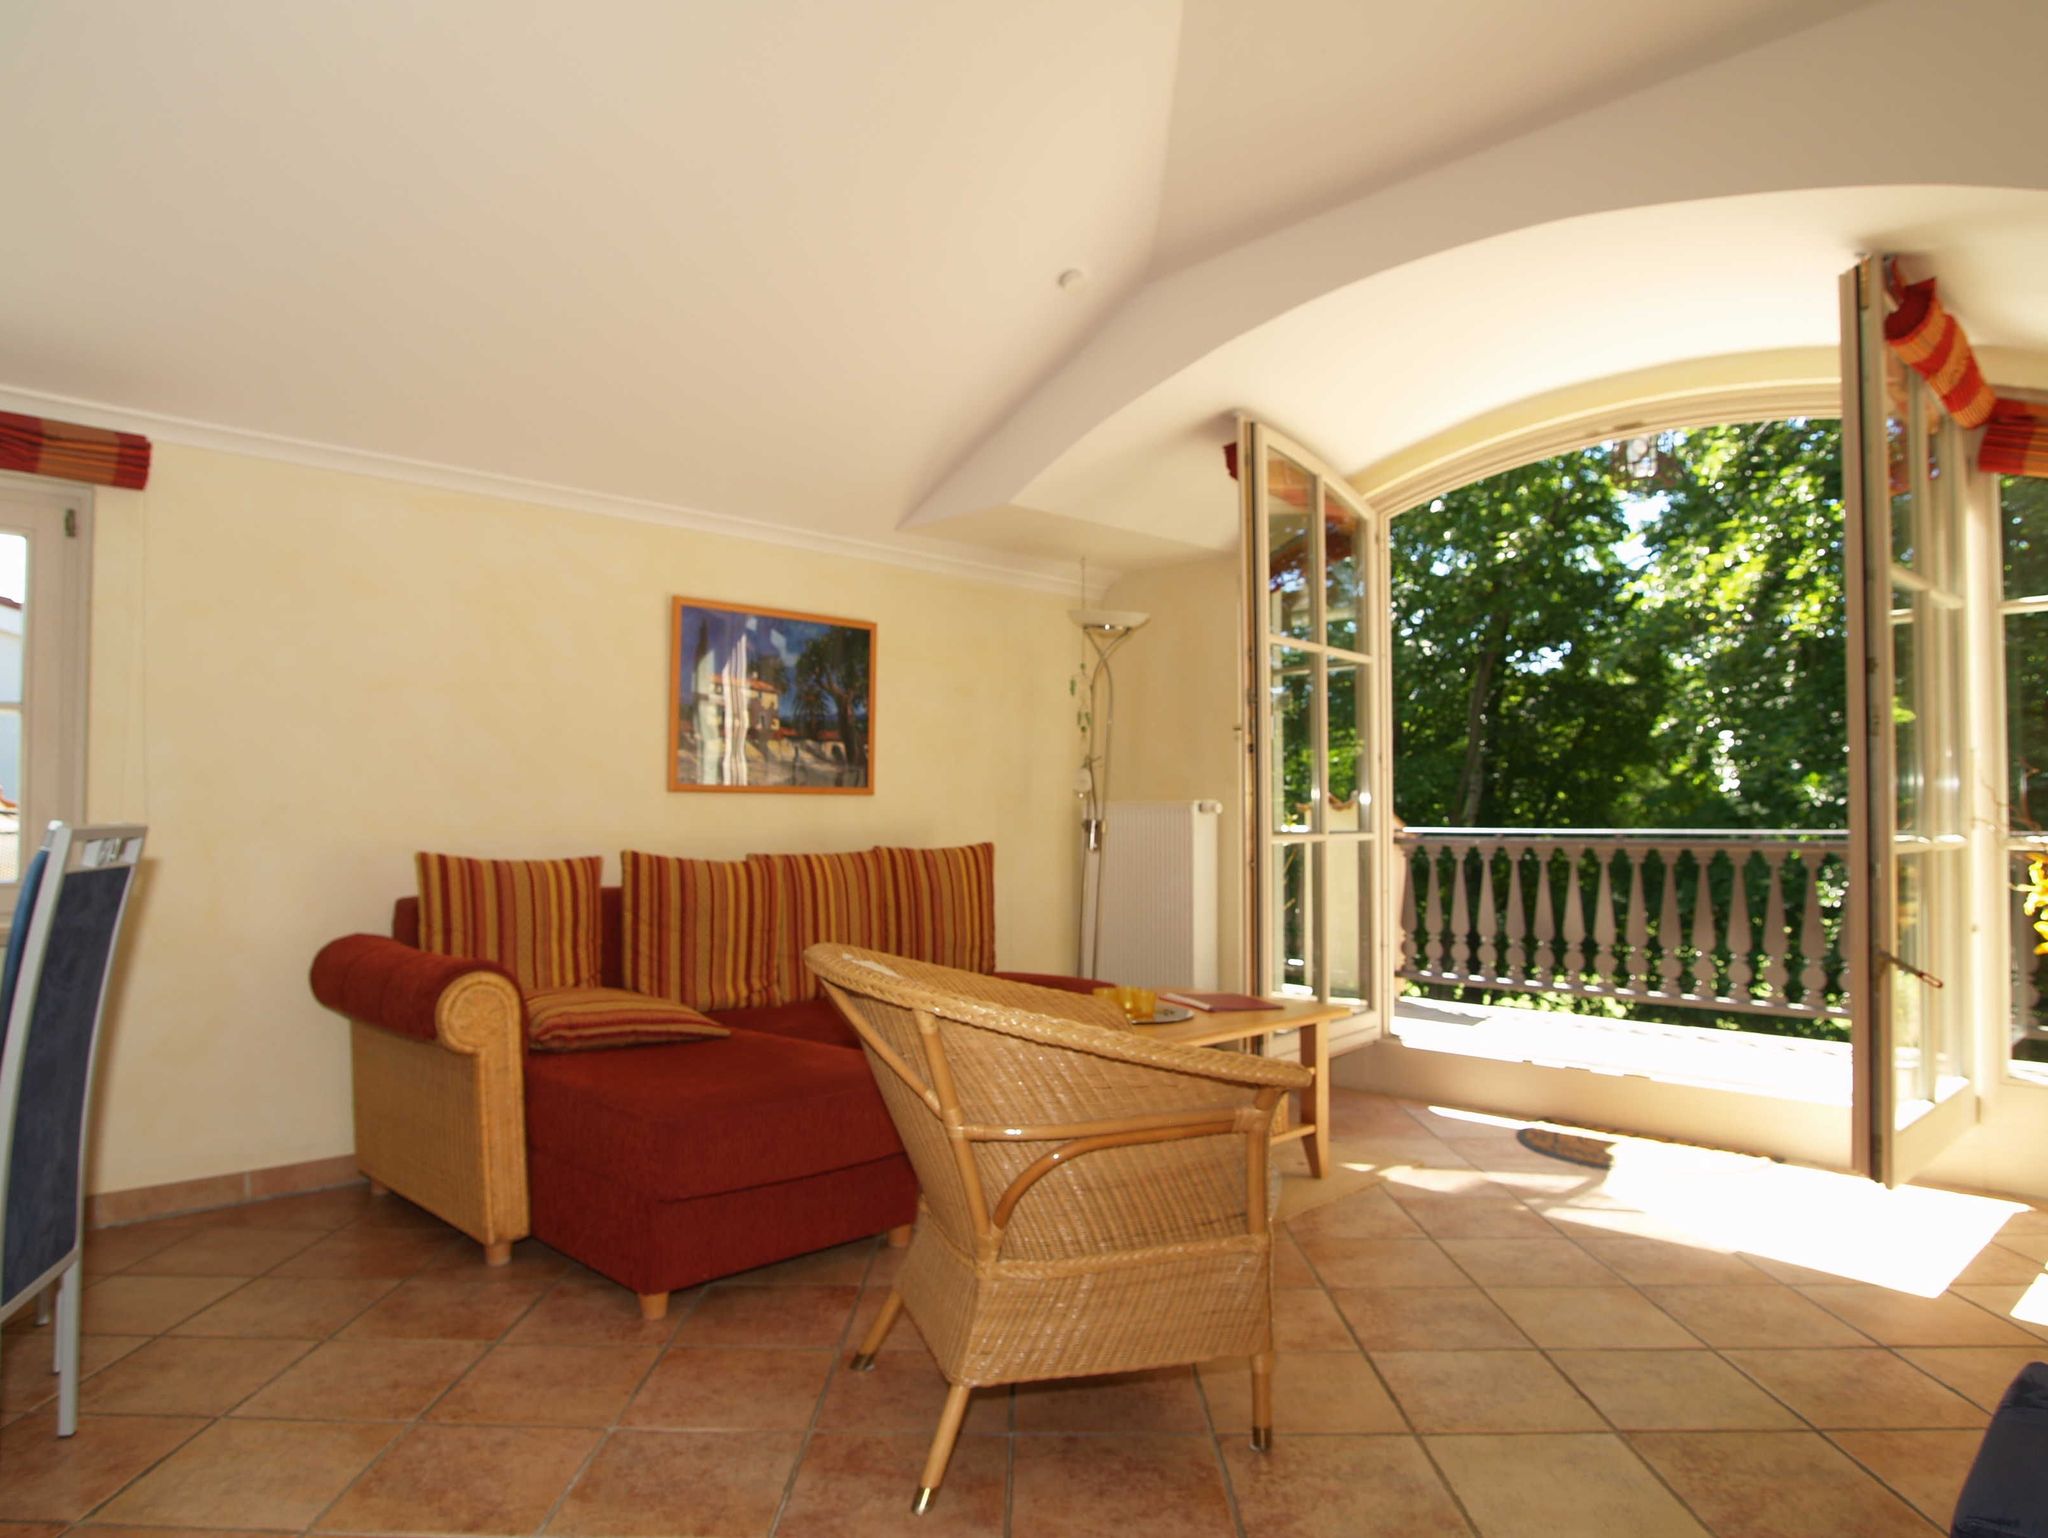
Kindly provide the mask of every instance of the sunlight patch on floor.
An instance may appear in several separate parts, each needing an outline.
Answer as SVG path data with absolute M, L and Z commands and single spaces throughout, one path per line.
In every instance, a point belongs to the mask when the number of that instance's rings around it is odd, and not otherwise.
M 1396 1001 L 1392 1033 L 1407 1047 L 1489 1060 L 1578 1070 L 1610 1076 L 1644 1076 L 1660 1083 L 1729 1090 L 1815 1104 L 1848 1107 L 1852 1093 L 1852 1057 L 1847 1043 L 1771 1034 L 1582 1015 L 1503 1004 L 1462 1004 L 1405 996 Z
M 1743 1155 L 1652 1141 L 1614 1138 L 1614 1166 L 1596 1186 L 1607 1200 L 1645 1213 L 1711 1247 L 1796 1265 L 1821 1273 L 1927 1297 L 1942 1293 L 2023 1205 L 2012 1201 L 1913 1186 L 1891 1189 L 1858 1177 Z M 2028 1300 L 2048 1317 L 2048 1286 L 2037 1283 Z
M 2048 1274 L 2033 1282 L 2009 1311 L 2010 1317 L 2023 1322 L 2038 1325 L 2048 1325 Z

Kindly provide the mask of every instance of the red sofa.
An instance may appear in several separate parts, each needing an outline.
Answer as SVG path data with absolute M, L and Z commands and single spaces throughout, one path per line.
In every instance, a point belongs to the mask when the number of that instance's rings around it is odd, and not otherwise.
M 500 967 L 420 951 L 417 899 L 397 902 L 390 937 L 353 935 L 329 943 L 313 962 L 313 993 L 352 1022 L 358 1167 L 376 1184 L 408 1197 L 478 1239 L 495 1263 L 527 1232 L 637 1293 L 647 1314 L 659 1318 L 671 1290 L 886 1230 L 907 1229 L 916 1212 L 917 1185 L 854 1034 L 828 999 L 813 996 L 706 1014 L 731 1033 L 720 1039 L 575 1052 L 527 1051 L 520 993 Z M 602 984 L 623 987 L 624 921 L 620 888 L 601 891 Z M 821 934 L 815 922 L 798 939 L 870 941 L 873 933 Z M 992 937 L 992 898 L 984 888 L 980 916 Z M 1086 989 L 1086 979 L 1030 979 Z

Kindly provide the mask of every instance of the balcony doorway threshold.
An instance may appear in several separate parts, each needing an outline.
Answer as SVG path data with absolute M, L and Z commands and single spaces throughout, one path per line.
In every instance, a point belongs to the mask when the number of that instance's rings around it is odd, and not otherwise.
M 1647 1079 L 1666 1085 L 1734 1092 L 1771 1099 L 1847 1109 L 1853 1095 L 1853 1059 L 1849 1044 L 1752 1032 L 1578 1015 L 1511 1005 L 1465 1004 L 1405 996 L 1397 999 L 1391 1033 L 1406 1047 L 1488 1061 Z

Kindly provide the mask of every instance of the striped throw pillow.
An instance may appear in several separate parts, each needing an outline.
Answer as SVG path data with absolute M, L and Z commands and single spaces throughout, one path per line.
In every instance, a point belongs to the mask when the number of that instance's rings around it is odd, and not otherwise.
M 898 949 L 889 868 L 877 850 L 833 854 L 749 855 L 749 862 L 764 871 L 771 905 L 771 1003 L 793 1003 L 820 997 L 822 989 L 802 957 L 809 945 L 826 940 L 888 952 Z
M 771 997 L 770 934 L 772 919 L 764 871 L 750 862 L 696 860 L 624 850 L 621 855 L 624 946 L 623 979 L 628 989 L 695 1008 L 711 1010 L 743 1008 L 768 1003 Z
M 542 990 L 525 996 L 528 1043 L 534 1051 L 573 1051 L 724 1037 L 731 1033 L 694 1009 L 625 990 L 597 987 Z
M 524 991 L 596 985 L 600 976 L 600 857 L 537 861 L 484 860 L 421 852 L 417 856 L 420 948 L 430 952 L 489 961 L 504 967 Z
M 880 848 L 875 851 L 888 867 L 894 906 L 895 952 L 915 959 L 981 974 L 995 971 L 994 847 L 993 843 L 943 848 Z

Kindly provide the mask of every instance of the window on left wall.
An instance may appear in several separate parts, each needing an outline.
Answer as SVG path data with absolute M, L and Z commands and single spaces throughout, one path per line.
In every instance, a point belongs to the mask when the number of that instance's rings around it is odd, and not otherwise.
M 0 475 L 0 924 L 11 924 L 23 868 L 50 820 L 79 820 L 84 814 L 86 692 L 92 496 L 90 488 L 24 476 Z

